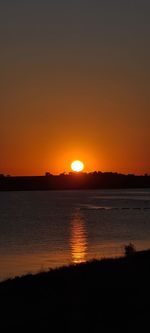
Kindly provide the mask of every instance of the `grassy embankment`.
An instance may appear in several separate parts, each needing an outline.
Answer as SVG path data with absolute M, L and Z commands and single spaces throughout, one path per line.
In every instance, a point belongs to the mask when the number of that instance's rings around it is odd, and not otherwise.
M 0 325 L 2 333 L 10 329 L 21 332 L 37 331 L 38 329 L 42 332 L 109 332 L 113 331 L 118 332 L 135 332 L 140 329 L 141 332 L 148 332 L 150 328 L 149 320 L 150 310 L 150 250 L 148 251 L 138 252 L 131 256 L 117 259 L 110 259 L 82 264 L 75 266 L 66 267 L 35 275 L 29 275 L 11 280 L 5 281 L 0 284 L 0 301 L 1 299 Z

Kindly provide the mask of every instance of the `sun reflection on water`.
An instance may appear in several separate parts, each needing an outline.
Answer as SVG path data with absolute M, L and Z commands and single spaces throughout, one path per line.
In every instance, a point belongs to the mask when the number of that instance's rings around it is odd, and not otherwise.
M 72 260 L 74 264 L 75 264 L 87 261 L 86 260 L 87 246 L 87 234 L 85 222 L 84 217 L 81 213 L 80 210 L 76 210 L 74 214 L 72 215 L 71 220 L 71 237 L 70 241 L 71 247 Z

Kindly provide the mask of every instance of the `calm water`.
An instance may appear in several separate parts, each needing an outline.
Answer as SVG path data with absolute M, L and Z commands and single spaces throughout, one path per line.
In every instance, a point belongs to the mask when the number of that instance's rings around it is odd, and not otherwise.
M 0 192 L 0 280 L 4 279 L 8 277 L 42 270 L 67 264 L 80 262 L 94 258 L 113 257 L 123 254 L 124 245 L 132 241 L 138 250 L 150 248 L 150 190 L 97 190 L 95 191 L 48 191 L 26 192 Z

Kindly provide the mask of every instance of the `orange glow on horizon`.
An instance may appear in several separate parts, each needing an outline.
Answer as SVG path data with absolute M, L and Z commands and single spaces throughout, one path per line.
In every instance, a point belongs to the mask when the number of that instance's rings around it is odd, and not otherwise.
M 130 13 L 129 8 L 125 10 L 123 5 L 115 5 L 118 10 L 110 11 L 110 18 L 104 4 L 99 5 L 99 1 L 94 2 L 89 6 L 81 5 L 81 1 L 62 1 L 62 10 L 58 7 L 57 2 L 47 1 L 48 6 L 43 6 L 42 16 L 38 5 L 35 12 L 29 5 L 30 21 L 27 29 L 26 20 L 22 15 L 23 5 L 12 6 L 12 14 L 9 18 L 4 3 L 3 18 L 4 27 L 1 48 L 1 87 L 0 138 L 0 174 L 16 176 L 43 175 L 48 171 L 54 175 L 70 171 L 70 164 L 76 157 L 86 162 L 84 171 L 88 173 L 94 171 L 142 174 L 150 174 L 150 156 L 149 152 L 150 136 L 149 126 L 150 122 L 149 73 L 149 46 L 147 42 L 143 48 L 143 38 L 148 41 L 149 35 L 149 28 L 145 22 L 147 15 L 145 0 Z M 40 34 L 37 28 L 38 17 L 40 17 Z M 66 13 L 70 13 L 72 19 L 66 21 Z M 24 5 L 28 8 L 30 1 L 26 0 Z M 119 42 L 123 33 L 124 43 Z M 128 21 L 129 15 L 132 23 L 131 28 Z M 114 16 L 118 29 L 114 27 Z M 77 23 L 76 18 L 77 13 L 80 13 Z M 141 6 L 144 14 L 140 16 Z M 133 43 L 138 38 L 138 43 Z M 21 16 L 24 20 L 18 20 Z

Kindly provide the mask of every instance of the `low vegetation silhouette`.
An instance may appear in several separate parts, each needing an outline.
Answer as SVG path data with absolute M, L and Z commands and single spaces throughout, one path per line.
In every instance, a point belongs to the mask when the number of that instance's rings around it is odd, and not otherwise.
M 124 246 L 124 250 L 125 256 L 130 257 L 128 256 L 132 256 L 136 253 L 136 249 L 133 243 L 130 243 Z

